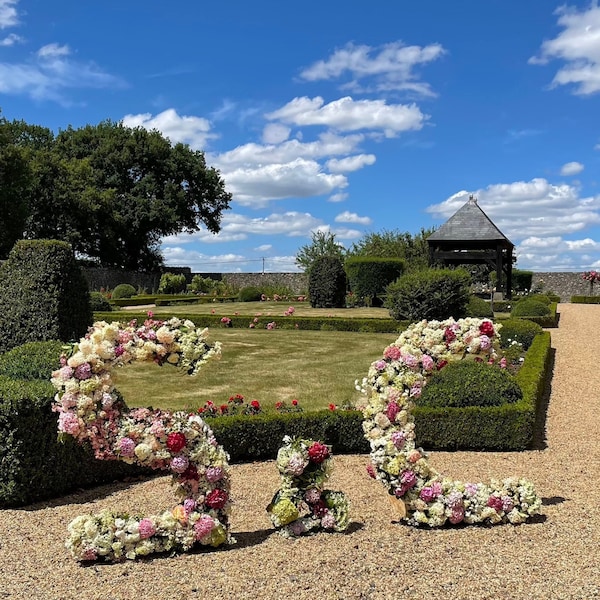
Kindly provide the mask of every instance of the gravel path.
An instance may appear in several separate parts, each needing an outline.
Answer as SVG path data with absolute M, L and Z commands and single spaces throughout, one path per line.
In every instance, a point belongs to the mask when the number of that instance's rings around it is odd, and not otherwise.
M 438 470 L 457 479 L 477 481 L 519 475 L 532 479 L 544 500 L 543 515 L 522 526 L 467 527 L 423 531 L 391 522 L 392 513 L 383 487 L 365 474 L 368 456 L 337 456 L 330 488 L 343 490 L 352 501 L 352 525 L 346 534 L 323 534 L 289 541 L 274 533 L 264 509 L 278 485 L 278 476 L 273 461 L 232 466 L 232 489 L 236 500 L 231 529 L 238 543 L 228 549 L 132 562 L 81 567 L 63 547 L 67 523 L 78 514 L 111 508 L 155 513 L 171 503 L 168 478 L 106 486 L 22 509 L 0 511 L 0 598 L 78 599 L 93 600 L 164 599 L 343 599 L 434 598 L 475 599 L 600 599 L 600 511 L 597 504 L 600 485 L 600 369 L 600 345 L 595 341 L 600 330 L 600 306 L 561 304 L 560 328 L 552 331 L 553 346 L 556 350 L 555 369 L 546 422 L 546 437 L 538 450 L 519 453 L 433 452 L 430 458 Z

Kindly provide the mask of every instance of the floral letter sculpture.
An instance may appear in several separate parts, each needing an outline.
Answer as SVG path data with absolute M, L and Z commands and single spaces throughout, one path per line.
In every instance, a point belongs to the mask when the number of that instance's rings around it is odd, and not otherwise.
M 138 360 L 172 364 L 193 376 L 208 359 L 220 355 L 219 342 L 211 346 L 206 342 L 207 330 L 198 330 L 191 321 L 170 320 L 165 322 L 148 318 L 143 325 L 97 322 L 73 349 L 70 355 L 61 357 L 62 367 L 53 373 L 52 381 L 58 391 L 54 408 L 59 414 L 59 431 L 91 444 L 97 458 L 103 460 L 117 460 L 172 472 L 179 504 L 163 514 L 141 518 L 104 511 L 96 515 L 79 516 L 70 523 L 67 547 L 79 561 L 133 559 L 139 556 L 168 551 L 187 551 L 197 544 L 216 547 L 231 540 L 228 530 L 228 516 L 230 511 L 228 455 L 217 443 L 210 429 L 199 416 L 180 412 L 171 413 L 158 410 L 136 409 L 129 411 L 114 389 L 111 369 Z
M 283 439 L 284 445 L 279 449 L 276 463 L 282 477 L 281 487 L 277 492 L 267 510 L 274 525 L 287 538 L 320 531 L 344 531 L 348 526 L 348 500 L 343 492 L 324 489 L 324 485 L 329 476 L 332 461 L 329 447 L 317 441 L 291 438 L 287 436 Z M 304 509 L 309 514 L 300 515 Z
M 413 404 L 411 399 L 420 395 L 429 375 L 445 366 L 448 362 L 470 357 L 491 362 L 497 361 L 498 335 L 499 325 L 494 325 L 490 320 L 468 319 L 422 322 L 411 325 L 392 345 L 385 349 L 383 358 L 372 363 L 367 378 L 363 379 L 362 390 L 369 395 L 369 401 L 363 412 L 365 437 L 370 441 L 372 465 L 368 467 L 369 474 L 383 483 L 394 499 L 400 518 L 411 525 L 441 526 L 447 523 L 522 523 L 530 516 L 540 512 L 541 502 L 530 482 L 524 479 L 509 478 L 501 482 L 492 480 L 489 485 L 478 483 L 465 483 L 444 478 L 431 467 L 423 450 L 415 448 L 414 418 L 411 413 Z

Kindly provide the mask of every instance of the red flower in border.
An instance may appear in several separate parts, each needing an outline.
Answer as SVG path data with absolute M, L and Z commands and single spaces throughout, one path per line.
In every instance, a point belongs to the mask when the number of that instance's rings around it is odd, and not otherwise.
M 219 489 L 213 489 L 206 497 L 205 504 L 209 507 L 215 509 L 222 509 L 228 501 L 228 495 L 226 491 Z
M 184 434 L 180 432 L 173 432 L 168 435 L 167 440 L 167 447 L 171 452 L 176 453 L 182 450 L 186 445 L 186 439 Z
M 308 451 L 309 459 L 315 463 L 319 464 L 325 461 L 330 455 L 329 448 L 325 445 L 320 442 L 316 441 L 309 447 Z
M 494 327 L 492 322 L 488 320 L 484 321 L 480 324 L 479 329 L 480 333 L 489 337 L 493 337 L 495 333 Z

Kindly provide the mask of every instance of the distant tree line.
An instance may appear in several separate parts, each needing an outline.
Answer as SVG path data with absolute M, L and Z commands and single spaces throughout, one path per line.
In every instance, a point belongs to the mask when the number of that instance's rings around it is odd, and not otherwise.
M 161 237 L 198 230 L 202 224 L 213 233 L 219 232 L 222 214 L 229 206 L 231 198 L 218 171 L 206 165 L 204 154 L 180 143 L 173 144 L 159 132 L 127 127 L 122 124 L 109 121 L 76 129 L 69 127 L 55 135 L 49 128 L 0 118 L 0 258 L 5 258 L 17 240 L 51 238 L 69 242 L 79 257 L 88 258 L 93 264 L 135 270 L 151 270 L 163 265 L 160 249 Z

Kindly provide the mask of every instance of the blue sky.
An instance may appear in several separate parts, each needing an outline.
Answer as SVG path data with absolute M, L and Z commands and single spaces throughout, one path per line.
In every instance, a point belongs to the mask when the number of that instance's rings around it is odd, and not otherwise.
M 475 193 L 482 208 L 517 247 L 518 268 L 542 271 L 577 271 L 600 267 L 600 8 L 596 2 L 537 0 L 422 0 L 418 2 L 307 0 L 298 4 L 267 0 L 218 2 L 111 0 L 84 2 L 77 0 L 0 0 L 0 106 L 3 116 L 58 130 L 111 120 L 162 131 L 165 136 L 205 151 L 207 162 L 220 170 L 233 199 L 217 236 L 204 231 L 164 239 L 162 249 L 167 264 L 193 267 L 193 271 L 295 271 L 294 256 L 315 230 L 331 231 L 348 248 L 366 233 L 387 230 L 417 232 L 423 227 L 439 226 Z

